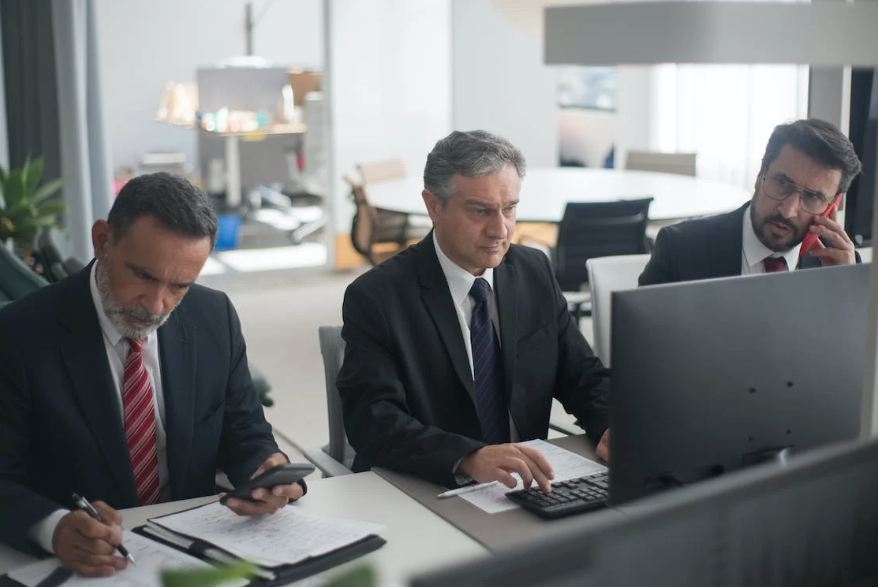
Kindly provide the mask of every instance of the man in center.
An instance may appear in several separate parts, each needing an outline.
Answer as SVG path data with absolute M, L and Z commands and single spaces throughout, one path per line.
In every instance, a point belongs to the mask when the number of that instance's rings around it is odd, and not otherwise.
M 511 143 L 486 131 L 454 132 L 437 143 L 427 158 L 422 196 L 435 228 L 424 240 L 362 275 L 347 288 L 343 305 L 345 356 L 337 384 L 343 402 L 345 426 L 350 443 L 357 453 L 353 466 L 357 472 L 378 466 L 414 474 L 447 487 L 497 480 L 514 487 L 513 471 L 528 485 L 533 478 L 545 491 L 552 476 L 551 466 L 539 452 L 518 442 L 547 436 L 553 397 L 578 419 L 603 460 L 608 458 L 608 373 L 589 346 L 571 316 L 548 259 L 540 250 L 511 244 L 526 160 Z

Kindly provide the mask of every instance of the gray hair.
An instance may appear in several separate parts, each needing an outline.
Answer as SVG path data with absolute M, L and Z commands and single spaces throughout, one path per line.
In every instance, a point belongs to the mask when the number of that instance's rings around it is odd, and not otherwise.
M 524 178 L 526 170 L 526 162 L 521 152 L 506 139 L 483 130 L 476 130 L 467 132 L 455 131 L 446 137 L 438 141 L 428 156 L 424 172 L 424 187 L 438 198 L 443 204 L 447 204 L 449 198 L 455 189 L 450 180 L 456 173 L 471 179 L 502 171 L 508 164 L 514 165 L 520 179 Z

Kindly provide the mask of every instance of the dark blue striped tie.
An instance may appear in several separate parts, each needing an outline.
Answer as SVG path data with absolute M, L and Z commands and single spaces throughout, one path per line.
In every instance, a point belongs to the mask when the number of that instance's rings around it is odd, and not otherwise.
M 509 421 L 503 389 L 502 361 L 498 342 L 491 319 L 489 301 L 492 292 L 489 284 L 484 278 L 477 278 L 469 292 L 475 301 L 470 328 L 475 389 L 476 388 L 477 410 L 484 441 L 490 445 L 510 442 Z

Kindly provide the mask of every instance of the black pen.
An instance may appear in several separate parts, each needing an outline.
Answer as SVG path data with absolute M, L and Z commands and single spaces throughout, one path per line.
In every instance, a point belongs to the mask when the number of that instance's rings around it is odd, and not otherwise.
M 92 518 L 102 523 L 103 521 L 100 515 L 94 508 L 85 498 L 74 493 L 72 496 L 72 500 L 78 508 L 84 511 Z M 134 558 L 126 548 L 120 543 L 116 548 L 121 555 L 133 564 L 136 564 Z

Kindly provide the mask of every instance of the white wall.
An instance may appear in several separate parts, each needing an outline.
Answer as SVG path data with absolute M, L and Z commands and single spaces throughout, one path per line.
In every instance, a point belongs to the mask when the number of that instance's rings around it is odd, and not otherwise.
M 357 163 L 395 158 L 403 159 L 408 174 L 421 176 L 428 153 L 436 142 L 451 131 L 451 0 L 329 0 L 330 39 L 328 72 L 331 104 L 336 230 L 348 233 L 353 212 L 341 174 L 354 174 Z M 420 192 L 410 196 L 419 200 Z
M 195 82 L 195 68 L 213 65 L 224 59 L 245 53 L 245 0 L 94 0 L 96 6 L 106 125 L 114 167 L 134 165 L 138 154 L 145 151 L 168 150 L 185 152 L 190 163 L 197 163 L 197 141 L 195 132 L 154 121 L 162 89 L 168 80 Z M 297 65 L 319 68 L 323 66 L 323 47 L 322 0 L 275 0 L 254 32 L 254 53 L 271 60 L 278 65 Z M 269 0 L 254 0 L 254 13 L 259 13 Z
M 543 64 L 542 17 L 541 2 L 503 2 L 495 0 L 453 0 L 453 126 L 459 130 L 484 129 L 504 136 L 521 149 L 531 167 L 557 166 L 558 162 L 558 142 L 556 98 L 556 75 L 553 69 Z
M 558 110 L 558 121 L 559 153 L 562 158 L 581 162 L 591 168 L 599 168 L 603 166 L 604 161 L 610 150 L 616 144 L 617 128 L 617 117 L 616 113 L 579 109 L 567 108 Z

